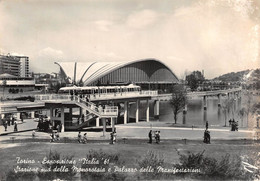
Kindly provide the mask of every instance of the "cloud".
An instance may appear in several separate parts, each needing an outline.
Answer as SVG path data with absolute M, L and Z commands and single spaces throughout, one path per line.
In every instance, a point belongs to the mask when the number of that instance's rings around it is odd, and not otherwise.
M 60 50 L 56 50 L 52 48 L 48 47 L 46 48 L 45 48 L 41 50 L 40 50 L 38 55 L 41 57 L 46 57 L 57 58 L 59 59 L 63 57 L 63 52 Z
M 155 23 L 159 18 L 160 17 L 159 13 L 156 12 L 151 10 L 146 9 L 138 12 L 135 12 L 130 15 L 129 16 L 126 23 L 128 27 L 139 29 L 144 28 Z

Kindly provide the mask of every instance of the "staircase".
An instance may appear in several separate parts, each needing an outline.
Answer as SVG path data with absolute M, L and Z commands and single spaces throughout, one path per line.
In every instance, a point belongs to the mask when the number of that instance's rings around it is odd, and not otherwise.
M 77 96 L 76 95 L 74 101 L 76 105 L 101 118 L 113 117 L 117 117 L 118 115 L 118 107 L 116 106 L 105 106 L 105 108 L 99 107 L 98 107 L 94 104 L 90 102 L 88 102 L 82 99 Z
M 51 101 L 52 102 L 66 102 L 75 103 L 76 105 L 101 118 L 106 118 L 117 117 L 118 113 L 118 107 L 116 106 L 105 106 L 105 108 L 99 107 L 97 107 L 94 103 L 85 101 L 85 100 L 77 96 L 64 95 L 54 94 L 46 94 L 44 95 L 37 95 L 35 96 L 35 100 L 39 100 L 45 102 Z
M 97 116 L 92 114 L 93 113 L 91 113 L 87 115 L 87 117 L 84 122 L 78 125 L 70 126 L 66 126 L 66 130 L 70 131 L 75 130 L 80 130 L 84 128 L 89 126 L 89 122 L 94 120 L 98 117 Z

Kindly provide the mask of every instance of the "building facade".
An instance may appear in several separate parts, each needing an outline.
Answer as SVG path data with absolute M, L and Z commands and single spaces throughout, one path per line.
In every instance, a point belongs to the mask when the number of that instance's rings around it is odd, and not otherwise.
M 171 85 L 178 83 L 179 81 L 176 75 L 164 64 L 158 60 L 154 59 L 143 59 L 145 60 L 140 60 L 125 62 L 90 62 L 86 63 L 78 62 L 56 62 L 60 67 L 61 77 L 69 83 L 80 86 L 90 86 L 113 85 L 124 85 L 132 83 L 139 85 L 145 90 L 149 89 L 151 90 L 156 89 L 165 92 L 170 89 Z
M 4 55 L 0 55 L 0 74 L 4 74 L 5 73 L 19 77 L 29 77 L 29 57 L 23 56 L 18 56 Z

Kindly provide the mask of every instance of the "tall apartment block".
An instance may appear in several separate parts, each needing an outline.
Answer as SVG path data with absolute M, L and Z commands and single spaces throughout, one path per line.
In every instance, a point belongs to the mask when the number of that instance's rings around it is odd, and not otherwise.
M 29 57 L 23 56 L 18 56 L 4 55 L 0 55 L 0 74 L 6 73 L 19 77 L 29 77 Z

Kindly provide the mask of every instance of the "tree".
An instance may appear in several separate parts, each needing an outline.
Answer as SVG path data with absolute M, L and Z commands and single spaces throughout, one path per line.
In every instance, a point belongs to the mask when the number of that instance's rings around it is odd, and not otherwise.
M 186 81 L 189 83 L 187 83 L 190 87 L 192 91 L 196 90 L 198 88 L 199 84 L 201 84 L 205 79 L 203 74 L 199 71 L 193 71 L 191 74 L 186 76 Z
M 249 93 L 251 92 L 246 92 L 248 93 L 245 93 L 246 103 L 245 104 L 246 108 L 245 106 L 245 111 L 247 118 L 247 125 L 248 127 L 249 116 L 252 106 L 252 100 L 253 98 L 251 94 Z
M 245 112 L 246 114 L 246 109 L 244 107 L 240 109 L 238 113 L 239 116 L 241 120 L 241 125 L 243 128 L 243 123 Z
M 184 108 L 186 103 L 187 103 L 187 94 L 184 88 L 182 88 L 184 87 L 180 85 L 177 85 L 173 86 L 171 93 L 172 91 L 172 97 L 170 101 L 171 106 L 173 110 L 175 125 L 177 122 L 177 117 L 178 113 L 180 113 L 183 109 Z
M 224 114 L 225 118 L 225 125 L 224 125 L 226 128 L 227 124 L 226 126 L 227 116 L 227 112 L 229 115 L 230 111 L 230 108 L 233 107 L 234 101 L 234 99 L 233 98 L 229 99 L 224 100 L 224 103 L 223 101 L 221 108 Z

